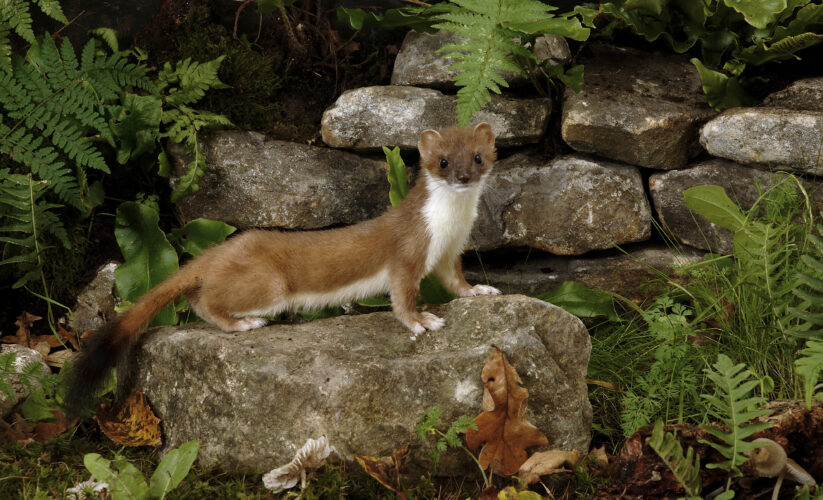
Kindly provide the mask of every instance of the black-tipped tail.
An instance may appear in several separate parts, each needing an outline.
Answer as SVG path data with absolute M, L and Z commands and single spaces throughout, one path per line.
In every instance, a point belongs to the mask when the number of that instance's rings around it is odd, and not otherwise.
M 95 408 L 98 399 L 112 371 L 121 361 L 127 357 L 132 343 L 128 337 L 121 334 L 121 322 L 119 317 L 100 328 L 83 347 L 79 354 L 73 361 L 66 379 L 67 389 L 62 406 L 64 411 L 70 418 L 89 416 Z

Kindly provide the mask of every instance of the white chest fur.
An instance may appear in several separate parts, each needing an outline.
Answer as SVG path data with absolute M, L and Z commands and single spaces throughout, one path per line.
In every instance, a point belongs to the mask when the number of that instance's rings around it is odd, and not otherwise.
M 424 171 L 424 176 L 428 192 L 428 196 L 422 209 L 422 213 L 430 238 L 425 267 L 425 273 L 430 272 L 442 258 L 456 256 L 462 252 L 468 240 L 477 212 L 478 201 L 483 188 L 483 179 L 476 183 L 471 188 L 455 189 L 444 180 L 432 176 Z

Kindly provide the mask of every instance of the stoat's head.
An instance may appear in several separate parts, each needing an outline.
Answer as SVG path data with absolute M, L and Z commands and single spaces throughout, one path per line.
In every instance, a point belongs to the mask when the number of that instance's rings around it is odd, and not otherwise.
M 492 167 L 496 157 L 493 132 L 489 123 L 481 123 L 474 127 L 452 128 L 439 132 L 429 129 L 422 132 L 418 144 L 421 168 L 434 177 L 446 181 L 448 185 L 458 190 L 469 189 L 474 187 L 483 180 Z

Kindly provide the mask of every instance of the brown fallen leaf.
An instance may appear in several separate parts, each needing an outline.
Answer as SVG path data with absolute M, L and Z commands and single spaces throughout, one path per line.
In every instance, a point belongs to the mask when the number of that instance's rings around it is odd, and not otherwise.
M 0 339 L 0 341 L 7 343 L 13 343 L 25 346 L 26 347 L 32 347 L 30 327 L 34 324 L 33 323 L 43 318 L 25 311 L 17 317 L 15 324 L 17 328 L 15 336 L 5 336 Z
M 47 365 L 54 367 L 62 367 L 66 361 L 70 360 L 75 355 L 75 351 L 68 349 L 62 349 L 49 354 L 45 357 L 45 361 Z
M 95 419 L 103 433 L 116 443 L 128 446 L 152 446 L 160 444 L 161 436 L 159 425 L 161 420 L 154 414 L 146 401 L 144 394 L 139 391 L 133 390 L 128 397 L 115 409 L 104 406 L 98 409 Z
M 74 427 L 80 419 L 76 418 L 70 421 L 69 420 L 64 412 L 57 410 L 52 410 L 50 411 L 54 416 L 57 422 L 40 422 L 34 425 L 33 433 L 36 440 L 41 441 L 45 441 L 63 433 L 70 428 Z
M 477 430 L 469 429 L 466 434 L 466 445 L 472 452 L 483 443 L 478 459 L 481 466 L 499 475 L 514 475 L 527 458 L 526 448 L 537 446 L 545 446 L 549 445 L 547 437 L 526 419 L 526 400 L 529 392 L 520 385 L 522 381 L 514 368 L 499 349 L 495 348 L 488 357 L 481 373 L 481 378 L 484 382 L 483 413 L 474 419 Z
M 405 500 L 400 483 L 400 471 L 410 448 L 409 444 L 397 449 L 393 450 L 391 457 L 385 457 L 377 458 L 360 455 L 354 456 L 358 462 L 364 469 L 367 474 L 375 479 L 402 499 Z
M 528 485 L 533 484 L 539 481 L 541 476 L 562 472 L 567 470 L 562 468 L 565 463 L 573 468 L 580 459 L 580 454 L 575 450 L 571 451 L 557 450 L 550 450 L 548 451 L 535 453 L 522 464 L 518 472 L 518 476 Z

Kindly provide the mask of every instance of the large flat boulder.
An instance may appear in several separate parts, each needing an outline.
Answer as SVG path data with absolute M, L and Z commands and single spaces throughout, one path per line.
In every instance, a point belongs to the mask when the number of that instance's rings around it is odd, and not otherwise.
M 477 221 L 472 235 L 473 241 L 480 250 L 489 250 L 506 246 L 527 246 L 560 255 L 576 255 L 617 245 L 648 240 L 651 233 L 651 214 L 639 170 L 635 167 L 574 155 L 548 160 L 542 157 L 519 153 L 497 162 L 489 178 L 481 200 Z
M 438 312 L 447 322 L 443 330 L 423 334 L 413 342 L 408 331 L 388 311 L 358 316 L 342 316 L 300 324 L 274 325 L 240 333 L 224 333 L 202 323 L 152 329 L 137 348 L 129 378 L 148 398 L 157 415 L 162 419 L 166 450 L 193 439 L 200 439 L 199 464 L 224 470 L 265 471 L 288 462 L 307 439 L 325 435 L 345 460 L 356 454 L 385 455 L 403 444 L 418 441 L 414 428 L 426 410 L 439 405 L 447 422 L 461 415 L 480 415 L 483 386 L 479 374 L 493 345 L 501 349 L 516 368 L 529 392 L 528 413 L 530 420 L 546 434 L 553 448 L 588 450 L 592 412 L 584 379 L 591 346 L 588 332 L 579 319 L 553 305 L 531 298 L 514 295 L 453 300 Z M 453 466 L 443 463 L 442 472 L 467 466 L 468 458 L 457 453 Z M 412 462 L 424 462 L 429 450 L 417 450 Z
M 707 105 L 696 69 L 686 59 L 593 43 L 589 52 L 576 60 L 585 66 L 584 88 L 578 94 L 567 88 L 564 95 L 561 131 L 564 141 L 576 150 L 635 165 L 664 170 L 680 168 L 701 151 L 697 139 L 699 126 L 714 113 Z
M 456 96 L 444 94 L 434 89 L 403 86 L 373 86 L 351 90 L 343 93 L 332 106 L 324 112 L 321 124 L 322 140 L 331 147 L 359 150 L 379 150 L 382 146 L 392 147 L 397 146 L 407 150 L 416 149 L 420 133 L 426 129 L 439 130 L 457 125 L 456 110 Z M 497 147 L 517 146 L 537 142 L 542 136 L 547 126 L 551 108 L 551 100 L 545 98 L 517 99 L 494 96 L 491 103 L 473 115 L 471 125 L 486 122 L 490 124 L 495 134 Z
M 295 143 L 267 139 L 260 133 L 231 130 L 218 131 L 203 137 L 203 149 L 207 158 L 208 172 L 199 183 L 200 189 L 196 193 L 181 200 L 177 204 L 186 220 L 202 217 L 221 220 L 240 228 L 261 227 L 312 229 L 359 222 L 380 215 L 390 204 L 388 196 L 389 186 L 384 162 L 364 158 L 347 152 Z M 186 162 L 180 149 L 171 149 L 172 157 L 178 165 Z
M 790 109 L 786 108 L 760 107 L 756 108 L 729 108 L 705 124 L 700 132 L 700 142 L 710 154 L 737 162 L 768 170 L 784 170 L 815 175 L 823 175 L 823 111 Z

